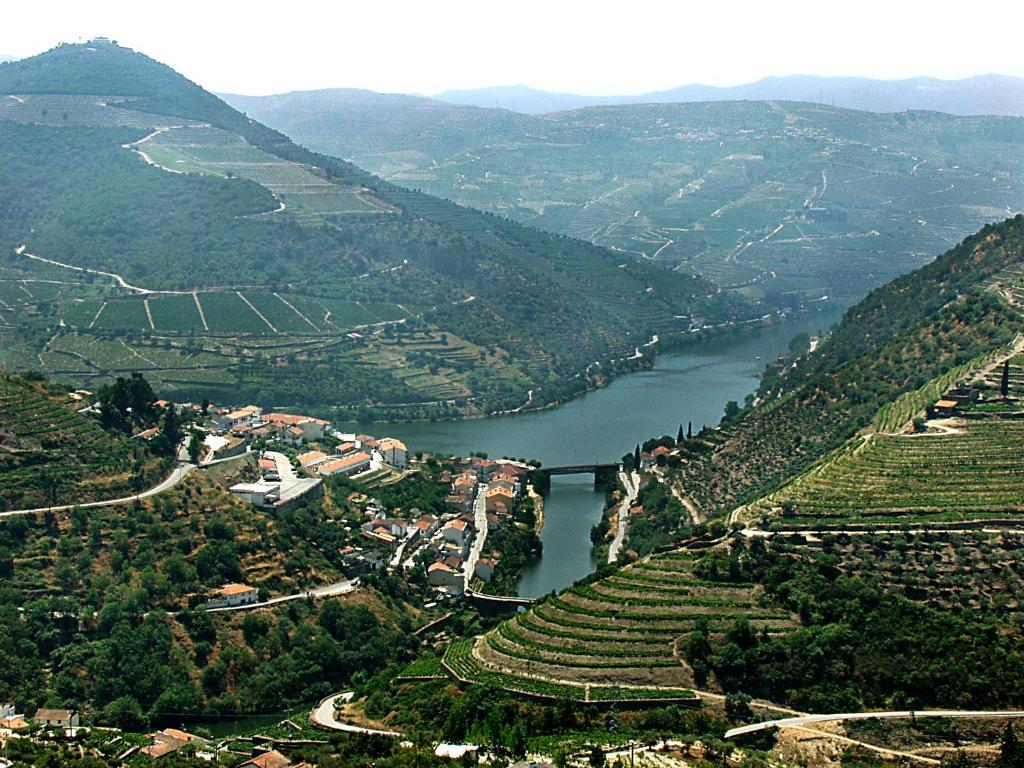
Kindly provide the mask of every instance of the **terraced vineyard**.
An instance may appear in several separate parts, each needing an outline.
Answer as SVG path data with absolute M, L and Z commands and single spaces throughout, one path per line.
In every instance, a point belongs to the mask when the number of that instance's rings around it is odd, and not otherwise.
M 379 213 L 394 212 L 394 208 L 375 198 L 367 190 L 328 181 L 318 169 L 281 159 L 251 145 L 239 136 L 211 126 L 195 127 L 168 127 L 140 146 L 138 150 L 153 163 L 174 172 L 212 174 L 222 176 L 237 176 L 251 180 L 271 190 L 285 205 L 301 209 L 317 216 L 375 212 Z
M 993 519 L 1019 519 L 1024 511 L 1024 422 L 997 419 L 981 421 L 960 422 L 950 426 L 956 433 L 896 436 L 872 435 L 860 445 L 848 448 L 830 462 L 796 481 L 777 497 L 781 503 L 793 503 L 795 512 L 784 517 L 784 524 L 802 525 L 873 524 L 925 522 L 930 523 Z
M 130 440 L 113 436 L 101 428 L 98 423 L 75 410 L 76 403 L 63 394 L 40 383 L 29 382 L 16 375 L 0 373 L 0 510 L 89 501 L 131 494 L 134 482 L 149 485 L 160 473 L 159 463 L 153 459 L 136 464 L 135 446 Z
M 700 554 L 680 552 L 653 557 L 633 564 L 614 575 L 591 584 L 577 586 L 556 597 L 552 597 L 500 625 L 491 632 L 467 644 L 451 646 L 444 662 L 462 679 L 490 682 L 510 690 L 543 693 L 545 686 L 566 686 L 592 701 L 607 697 L 646 699 L 686 698 L 684 693 L 693 683 L 693 674 L 680 657 L 676 642 L 705 622 L 714 634 L 742 619 L 769 633 L 786 632 L 795 625 L 786 612 L 761 603 L 761 592 L 755 585 L 702 578 L 695 570 Z

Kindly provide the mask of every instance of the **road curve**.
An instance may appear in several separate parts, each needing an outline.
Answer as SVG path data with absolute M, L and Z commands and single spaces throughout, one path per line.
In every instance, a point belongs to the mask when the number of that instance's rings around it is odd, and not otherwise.
M 904 711 L 892 711 L 816 714 L 779 719 L 746 725 L 728 730 L 724 735 L 726 739 L 776 727 L 801 726 L 824 722 L 859 720 L 876 718 L 883 719 L 902 719 L 932 717 L 957 718 L 1024 718 L 1024 710 L 993 711 L 971 710 L 906 710 Z
M 346 723 L 339 721 L 335 715 L 337 701 L 351 701 L 354 692 L 349 691 L 330 696 L 322 700 L 311 712 L 311 721 L 315 725 L 326 729 L 352 733 L 393 737 L 398 737 L 404 735 L 396 731 L 367 728 Z
M 85 508 L 92 508 L 128 504 L 163 492 L 177 485 L 196 467 L 190 463 L 185 463 L 175 468 L 169 476 L 157 485 L 149 489 L 134 495 L 115 499 L 28 509 L 12 510 L 0 512 L 0 518 L 22 515 L 66 511 L 76 507 Z

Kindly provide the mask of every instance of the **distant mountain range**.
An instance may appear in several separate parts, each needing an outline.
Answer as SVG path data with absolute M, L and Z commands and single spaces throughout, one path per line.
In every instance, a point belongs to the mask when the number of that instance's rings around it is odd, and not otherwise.
M 1024 79 L 999 75 L 986 75 L 957 80 L 945 80 L 921 77 L 902 80 L 879 80 L 857 77 L 828 77 L 795 75 L 783 77 L 768 77 L 758 81 L 733 87 L 718 87 L 695 84 L 637 95 L 595 96 L 547 92 L 520 85 L 462 90 L 447 90 L 433 97 L 450 103 L 492 108 L 497 107 L 529 114 L 542 114 L 598 106 L 645 103 L 745 100 L 777 100 L 818 102 L 840 107 L 879 112 L 898 112 L 908 110 L 929 110 L 961 115 L 1024 115 Z

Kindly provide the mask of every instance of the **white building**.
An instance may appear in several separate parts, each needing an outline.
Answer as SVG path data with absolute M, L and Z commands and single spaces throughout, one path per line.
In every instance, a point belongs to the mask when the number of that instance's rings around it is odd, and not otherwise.
M 217 593 L 218 597 L 209 603 L 212 607 L 216 602 L 218 607 L 232 607 L 257 603 L 259 599 L 258 588 L 247 585 L 236 583 L 224 585 Z
M 386 437 L 377 442 L 376 449 L 381 455 L 383 462 L 399 469 L 405 469 L 408 467 L 407 458 L 407 449 L 405 444 L 396 438 Z

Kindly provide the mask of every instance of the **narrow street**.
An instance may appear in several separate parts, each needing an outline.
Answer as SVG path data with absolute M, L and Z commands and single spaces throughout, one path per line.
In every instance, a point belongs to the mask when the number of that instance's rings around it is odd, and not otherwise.
M 476 565 L 483 550 L 487 535 L 486 498 L 487 484 L 480 483 L 474 505 L 474 516 L 475 536 L 470 553 L 464 564 L 464 591 L 469 591 Z
M 626 492 L 626 496 L 620 504 L 617 514 L 617 527 L 616 534 L 609 548 L 607 562 L 612 563 L 616 562 L 626 539 L 630 507 L 635 503 L 639 490 L 639 475 L 634 472 L 619 472 L 618 477 Z

